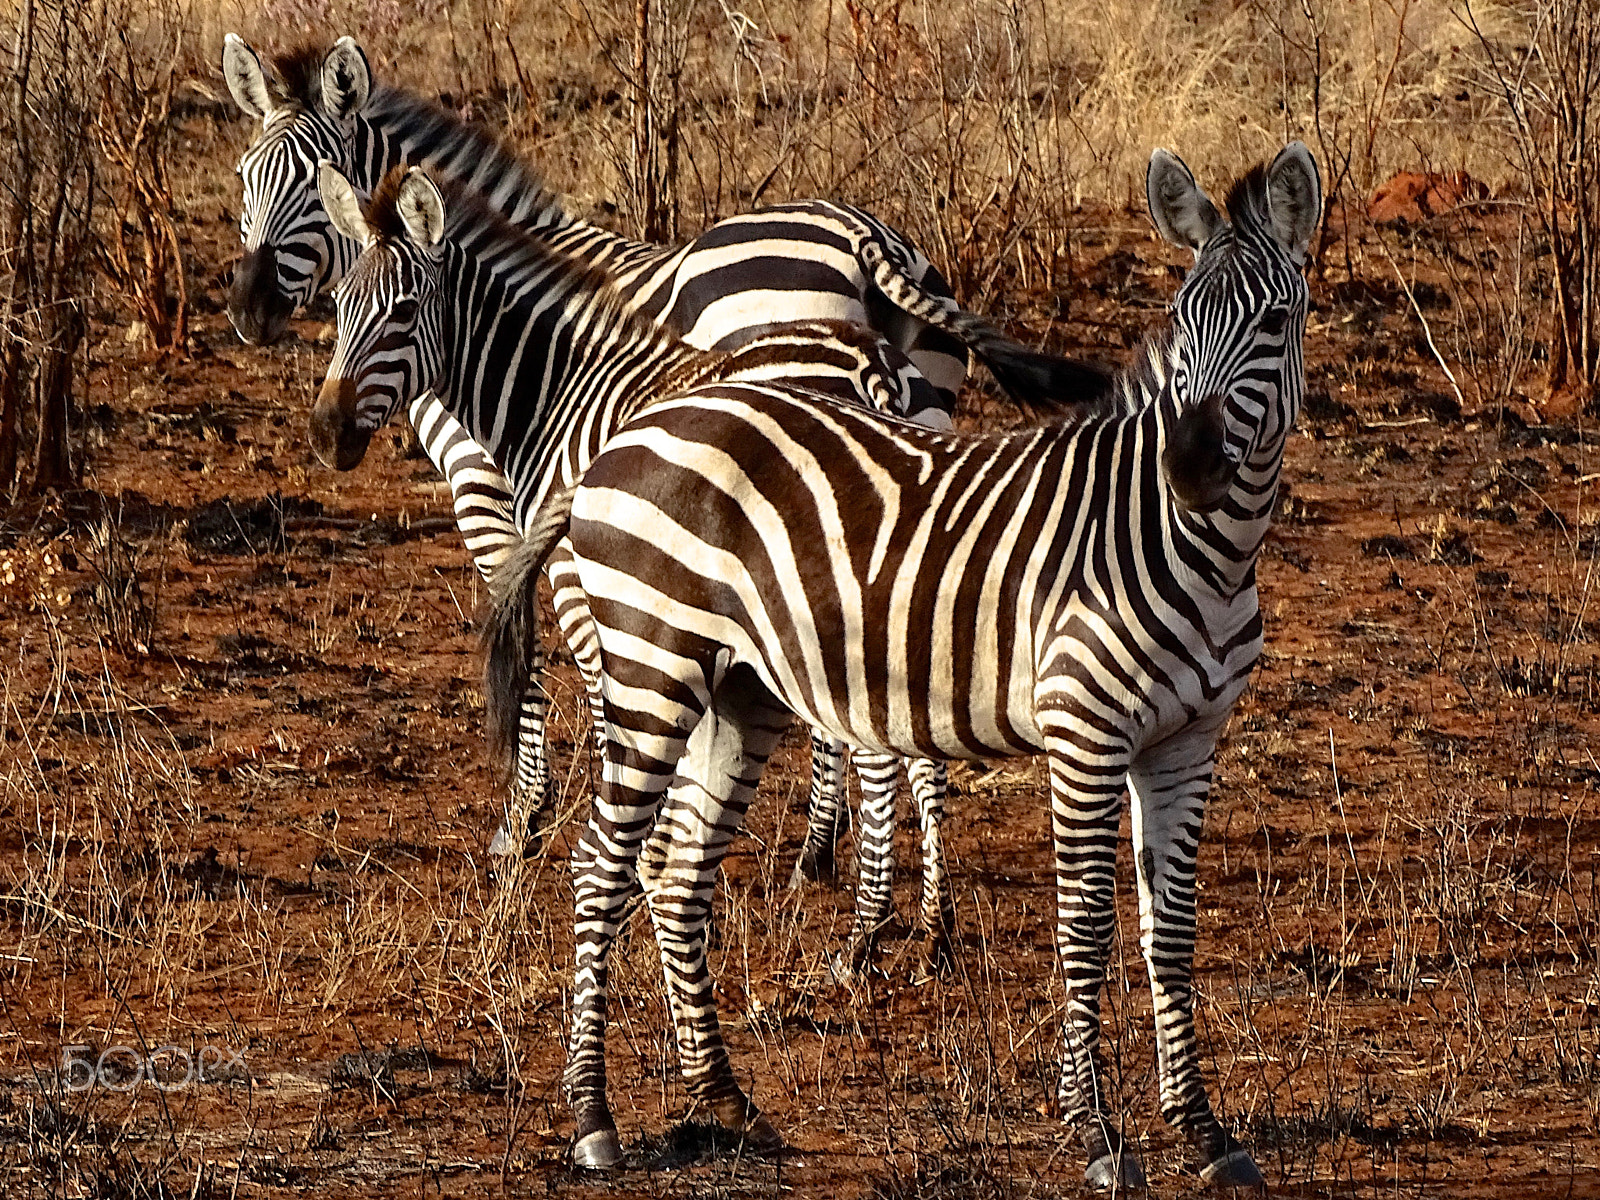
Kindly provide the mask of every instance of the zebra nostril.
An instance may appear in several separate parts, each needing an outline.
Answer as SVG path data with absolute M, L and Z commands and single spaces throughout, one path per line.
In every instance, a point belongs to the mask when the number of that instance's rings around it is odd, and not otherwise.
M 355 383 L 350 379 L 329 377 L 323 384 L 311 416 L 309 436 L 313 450 L 324 464 L 339 471 L 349 471 L 361 463 L 370 441 L 371 432 L 360 429 L 357 423 L 357 395 Z

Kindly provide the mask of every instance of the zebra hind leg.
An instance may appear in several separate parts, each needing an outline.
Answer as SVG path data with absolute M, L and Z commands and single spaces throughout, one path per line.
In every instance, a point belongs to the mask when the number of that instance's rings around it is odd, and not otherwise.
M 955 931 L 955 910 L 942 839 L 942 827 L 947 789 L 947 772 L 945 763 L 919 759 L 906 762 L 911 791 L 917 805 L 922 838 L 923 882 L 921 904 L 921 921 L 925 936 L 924 961 L 931 974 L 944 974 L 954 967 L 952 941 Z
M 716 878 L 729 844 L 738 832 L 765 764 L 791 719 L 749 671 L 737 668 L 718 686 L 712 708 L 691 733 L 687 752 L 639 862 L 639 877 L 650 911 L 659 947 L 686 1087 L 698 1107 L 709 1110 L 724 1126 L 743 1135 L 748 1146 L 758 1152 L 781 1149 L 782 1137 L 736 1082 L 718 1022 L 713 982 L 706 959 L 706 927 Z
M 553 786 L 547 751 L 546 732 L 548 700 L 536 673 L 530 680 L 522 701 L 519 723 L 517 757 L 513 790 L 488 850 L 490 856 L 533 858 L 543 849 L 539 826 L 549 815 L 553 806 Z
M 790 879 L 790 889 L 800 889 L 808 882 L 819 882 L 831 887 L 837 885 L 836 845 L 848 827 L 848 807 L 843 803 L 844 783 L 844 744 L 828 737 L 823 731 L 812 729 L 812 777 L 808 809 L 808 821 L 806 837 Z
M 894 920 L 892 885 L 894 870 L 893 842 L 898 788 L 899 761 L 895 756 L 857 752 L 853 756 L 862 792 L 858 838 L 858 867 L 853 925 L 844 950 L 834 958 L 834 973 L 845 983 L 853 983 L 868 963 L 880 932 Z

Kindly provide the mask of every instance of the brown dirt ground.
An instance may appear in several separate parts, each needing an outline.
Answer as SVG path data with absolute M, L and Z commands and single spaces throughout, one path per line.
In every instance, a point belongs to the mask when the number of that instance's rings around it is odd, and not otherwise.
M 314 464 L 302 428 L 326 355 L 326 316 L 313 316 L 270 351 L 239 346 L 220 312 L 233 231 L 231 175 L 185 214 L 197 264 L 194 356 L 164 365 L 125 345 L 110 310 L 96 326 L 87 491 L 9 515 L 0 547 L 22 570 L 0 593 L 0 1192 L 12 1195 L 208 1195 L 1023 1196 L 1075 1194 L 1083 1162 L 1048 1108 L 1061 998 L 1053 973 L 1042 763 L 958 765 L 949 823 L 964 946 L 956 979 L 917 984 L 915 940 L 888 937 L 880 975 L 854 994 L 833 984 L 824 963 L 848 922 L 849 894 L 784 890 L 803 824 L 806 745 L 797 733 L 770 772 L 719 899 L 721 997 L 734 1060 L 794 1148 L 777 1161 L 748 1161 L 687 1124 L 648 931 L 637 921 L 617 970 L 612 1089 L 632 1166 L 611 1181 L 573 1176 L 558 1085 L 569 938 L 563 857 L 572 827 L 514 880 L 491 880 L 484 857 L 497 805 L 482 759 L 473 622 L 483 593 L 448 522 L 448 494 L 397 434 L 346 477 Z M 1528 409 L 1461 414 L 1369 232 L 1354 282 L 1336 267 L 1314 285 L 1308 408 L 1288 457 L 1289 492 L 1259 569 L 1269 648 L 1228 732 L 1207 824 L 1196 984 L 1213 1093 L 1282 1195 L 1600 1195 L 1600 979 L 1596 967 L 1600 675 L 1590 589 L 1596 544 L 1594 430 L 1582 420 L 1528 427 Z M 1122 355 L 1173 291 L 1169 254 L 1136 214 L 1086 213 L 1075 237 L 1082 283 L 1051 337 L 1066 348 Z M 1112 1078 L 1159 1195 L 1201 1191 L 1183 1146 L 1155 1113 L 1152 1043 L 1129 884 L 1107 1011 Z M 169 1045 L 229 1048 L 243 1064 L 182 1086 L 62 1090 L 63 1048 Z M 117 558 L 94 542 L 104 513 L 156 611 L 152 635 L 111 635 Z M 563 663 L 556 751 L 574 813 L 586 788 L 573 675 Z M 224 156 L 233 136 L 199 129 L 195 153 Z M 66 565 L 35 588 L 43 553 Z M 976 422 L 1008 419 L 979 398 Z

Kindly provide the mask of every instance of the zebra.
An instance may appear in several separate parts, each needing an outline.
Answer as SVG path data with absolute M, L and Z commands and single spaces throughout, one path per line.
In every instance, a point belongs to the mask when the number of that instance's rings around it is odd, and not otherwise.
M 906 353 L 922 377 L 913 386 L 912 418 L 946 426 L 965 372 L 967 350 L 949 319 L 949 289 L 933 265 L 896 232 L 852 206 L 812 200 L 780 205 L 723 221 L 680 249 L 632 241 L 572 217 L 491 138 L 409 91 L 374 83 L 367 59 L 355 40 L 343 36 L 327 51 L 310 46 L 277 58 L 270 73 L 243 39 L 229 33 L 223 51 L 223 73 L 240 110 L 261 122 L 260 132 L 237 162 L 244 191 L 240 222 L 244 250 L 227 303 L 231 321 L 246 342 L 272 342 L 291 314 L 346 276 L 360 247 L 331 224 L 315 183 L 318 162 L 331 160 L 363 195 L 400 163 L 420 163 L 480 191 L 505 219 L 550 238 L 565 252 L 609 269 L 636 310 L 680 330 L 688 343 L 705 348 L 734 346 L 781 320 L 846 319 L 869 325 Z M 424 393 L 411 402 L 410 418 L 425 451 L 450 484 L 456 518 L 469 554 L 486 579 L 520 536 L 510 517 L 512 492 L 499 468 L 435 397 Z M 1006 390 L 1021 396 L 1065 392 L 1090 396 L 1104 389 L 1107 377 L 1095 367 L 1033 355 L 986 328 L 971 346 Z M 836 829 L 839 745 L 821 744 L 815 776 L 824 784 L 794 879 L 829 877 Z M 535 813 L 545 812 L 551 799 L 542 692 L 531 686 L 525 696 L 517 792 Z M 943 769 L 917 771 L 913 787 L 920 809 L 928 817 L 942 809 Z M 874 785 L 864 791 L 863 805 L 884 813 L 884 765 L 865 761 Z M 523 825 L 508 819 L 491 844 L 491 852 L 513 852 Z M 925 824 L 924 859 L 932 855 L 937 826 Z M 937 906 L 949 913 L 948 890 Z
M 659 399 L 614 435 L 577 483 L 555 493 L 495 582 L 496 608 L 484 636 L 494 664 L 486 685 L 492 720 L 516 699 L 497 684 L 530 654 L 531 572 L 563 536 L 600 641 L 608 753 L 600 792 L 574 860 L 576 950 L 566 1087 L 576 1120 L 574 1161 L 603 1168 L 621 1159 L 605 1078 L 606 965 L 621 900 L 642 888 L 655 926 L 688 1094 L 758 1150 L 781 1146 L 777 1131 L 737 1084 L 720 1032 L 703 933 L 714 877 L 776 743 L 794 715 L 843 740 L 879 751 L 941 759 L 1049 754 L 1059 953 L 1067 996 L 1059 1111 L 1087 1151 L 1086 1182 L 1101 1189 L 1144 1186 L 1144 1171 L 1107 1107 L 1099 1058 L 1099 1006 L 1115 919 L 1116 846 L 1125 788 L 1131 799 L 1143 950 L 1154 996 L 1161 1112 L 1197 1149 L 1207 1183 L 1257 1187 L 1263 1180 L 1250 1154 L 1215 1116 L 1202 1078 L 1192 1005 L 1196 857 L 1218 736 L 1263 647 L 1255 569 L 1304 386 L 1305 252 L 1321 216 L 1321 183 L 1309 149 L 1295 141 L 1233 184 L 1222 215 L 1176 154 L 1157 149 L 1147 169 L 1147 199 L 1158 232 L 1196 255 L 1164 328 L 1148 339 L 1098 409 L 1012 435 L 976 436 L 931 430 L 778 385 L 720 383 Z
M 355 187 L 327 162 L 318 175 L 324 206 L 336 228 L 365 248 L 335 292 L 339 338 L 309 426 L 312 448 L 324 462 L 345 470 L 361 461 L 373 433 L 405 403 L 429 390 L 471 441 L 485 449 L 513 486 L 506 518 L 520 532 L 548 494 L 577 476 L 612 430 L 633 414 L 660 372 L 700 354 L 733 359 L 744 381 L 776 380 L 833 393 L 848 400 L 903 413 L 926 384 L 907 356 L 860 327 L 837 321 L 774 326 L 730 352 L 704 351 L 655 332 L 605 271 L 504 220 L 482 198 L 484 192 L 445 180 L 443 191 L 418 169 L 391 171 L 363 213 Z M 843 974 L 858 970 L 891 909 L 885 825 L 892 830 L 894 760 L 870 760 L 875 772 L 862 846 L 881 857 L 864 868 Z M 941 809 L 926 805 L 925 953 L 935 967 L 948 958 L 953 912 L 938 831 Z M 581 669 L 593 660 L 587 608 L 558 555 L 551 565 L 558 620 Z M 940 317 L 975 341 L 988 336 L 980 318 L 956 311 Z M 924 794 L 943 796 L 927 767 L 912 771 Z M 872 268 L 889 285 L 892 266 L 880 257 Z

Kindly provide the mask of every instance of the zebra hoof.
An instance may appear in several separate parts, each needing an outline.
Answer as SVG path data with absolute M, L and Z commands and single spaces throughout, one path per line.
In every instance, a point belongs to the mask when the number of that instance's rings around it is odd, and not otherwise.
M 783 1139 L 769 1119 L 763 1114 L 758 1114 L 743 1128 L 742 1135 L 747 1146 L 756 1153 L 765 1154 L 775 1153 L 784 1147 Z
M 1217 1187 L 1261 1189 L 1265 1187 L 1264 1178 L 1248 1152 L 1241 1148 L 1232 1151 L 1215 1160 L 1202 1169 L 1201 1178 L 1205 1183 Z
M 619 1137 L 615 1129 L 601 1129 L 590 1133 L 578 1139 L 574 1144 L 572 1154 L 575 1167 L 588 1170 L 605 1170 L 613 1168 L 621 1163 L 623 1156 Z
M 855 986 L 859 981 L 859 977 L 848 955 L 842 952 L 837 952 L 828 959 L 829 971 L 836 983 L 850 987 Z
M 789 885 L 792 890 L 801 890 L 809 883 L 819 883 L 829 888 L 837 886 L 837 873 L 832 853 L 819 853 L 803 850 L 791 875 Z
M 1147 1185 L 1146 1177 L 1137 1159 L 1132 1152 L 1125 1149 L 1119 1154 L 1115 1153 L 1105 1154 L 1091 1162 L 1084 1173 L 1087 1186 L 1097 1191 L 1110 1192 L 1145 1189 Z
M 954 952 L 950 942 L 943 934 L 932 936 L 924 945 L 923 966 L 926 978 L 947 977 L 954 971 L 955 963 Z

